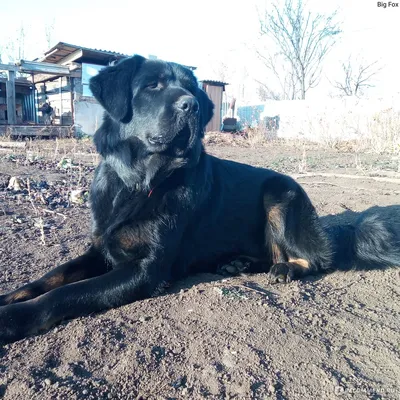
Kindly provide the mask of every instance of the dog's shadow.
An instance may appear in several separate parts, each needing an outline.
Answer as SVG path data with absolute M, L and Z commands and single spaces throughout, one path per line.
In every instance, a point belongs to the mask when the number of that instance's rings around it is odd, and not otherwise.
M 358 220 L 374 215 L 378 217 L 382 220 L 387 222 L 395 228 L 393 229 L 397 229 L 400 237 L 400 205 L 391 205 L 382 207 L 378 206 L 374 206 L 369 208 L 364 211 L 360 212 L 353 211 L 349 209 L 339 214 L 327 215 L 320 218 L 321 223 L 325 227 L 330 227 L 340 225 L 349 225 L 353 224 Z
M 354 225 L 357 221 L 359 222 L 370 216 L 377 216 L 381 220 L 390 225 L 397 233 L 400 245 L 400 205 L 382 206 L 373 206 L 362 212 L 347 210 L 339 214 L 333 214 L 320 217 L 321 224 L 325 229 L 339 226 Z M 183 290 L 187 290 L 203 283 L 209 283 L 221 281 L 222 279 L 227 278 L 227 276 L 214 273 L 200 273 L 195 275 L 190 276 L 175 283 L 164 293 L 167 294 L 176 294 Z M 303 281 L 310 282 L 316 282 L 324 278 L 325 274 L 317 274 L 319 275 L 309 276 L 303 279 Z M 254 288 L 258 290 L 265 290 L 267 295 L 271 293 L 254 282 L 244 282 L 246 285 L 255 286 Z M 360 265 L 358 269 L 370 270 L 375 268 L 369 266 L 364 268 Z

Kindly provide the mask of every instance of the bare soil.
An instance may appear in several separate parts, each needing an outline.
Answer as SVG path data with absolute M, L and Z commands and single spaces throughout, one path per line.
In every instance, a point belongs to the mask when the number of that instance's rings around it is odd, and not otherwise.
M 173 285 L 162 295 L 99 314 L 66 322 L 43 334 L 0 347 L 0 398 L 9 399 L 346 399 L 400 399 L 400 278 L 398 268 L 382 271 L 354 271 L 320 276 L 284 285 L 270 285 L 263 274 L 225 278 L 219 275 L 198 275 Z M 39 141 L 31 144 L 28 151 L 1 151 L 0 156 L 0 293 L 6 292 L 39 277 L 54 266 L 82 253 L 89 244 L 89 208 L 85 195 L 76 203 L 70 201 L 71 190 L 81 189 L 83 194 L 89 187 L 94 167 L 98 161 L 90 142 L 62 141 Z M 254 148 L 231 145 L 208 145 L 208 151 L 218 156 L 295 175 L 310 196 L 327 224 L 377 205 L 399 213 L 400 185 L 394 180 L 399 177 L 399 160 L 387 155 L 357 154 L 311 146 L 272 143 Z M 12 176 L 20 177 L 20 188 L 6 189 Z M 304 175 L 321 173 L 355 175 L 360 179 L 330 176 Z M 387 177 L 388 181 L 375 181 L 370 177 Z

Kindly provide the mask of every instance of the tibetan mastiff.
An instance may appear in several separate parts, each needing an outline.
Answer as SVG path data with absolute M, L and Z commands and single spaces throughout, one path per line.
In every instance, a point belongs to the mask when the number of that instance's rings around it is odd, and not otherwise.
M 387 221 L 374 216 L 362 217 L 353 225 L 324 228 L 308 196 L 299 184 L 289 177 L 274 171 L 216 158 L 206 153 L 202 141 L 205 129 L 213 114 L 214 105 L 199 85 L 191 70 L 175 63 L 149 59 L 136 55 L 106 68 L 90 80 L 90 89 L 105 111 L 102 124 L 94 136 L 94 143 L 102 159 L 95 172 L 90 195 L 92 222 L 91 245 L 85 254 L 57 267 L 39 279 L 0 297 L 0 342 L 11 342 L 47 329 L 61 321 L 116 307 L 155 295 L 163 284 L 172 282 L 194 273 L 211 272 L 238 259 L 245 260 L 245 273 L 267 273 L 271 283 L 286 283 L 309 275 L 336 269 L 346 269 L 359 265 L 382 267 L 399 264 L 400 256 L 399 235 Z

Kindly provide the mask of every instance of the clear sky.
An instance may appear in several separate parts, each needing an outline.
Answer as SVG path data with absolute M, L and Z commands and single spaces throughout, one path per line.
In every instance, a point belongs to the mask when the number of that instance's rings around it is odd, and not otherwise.
M 243 66 L 252 73 L 253 58 L 245 48 L 256 40 L 259 27 L 256 6 L 261 7 L 269 1 L 261 0 L 203 0 L 198 2 L 185 0 L 95 0 L 70 0 L 62 2 L 51 0 L 20 0 L 12 2 L 1 1 L 0 47 L 10 40 L 15 40 L 18 28 L 23 24 L 26 34 L 26 58 L 36 58 L 46 49 L 45 26 L 54 23 L 52 45 L 62 41 L 87 47 L 117 51 L 129 54 L 137 53 L 144 55 L 154 54 L 160 58 L 197 66 L 200 77 L 212 79 L 216 64 L 227 57 L 238 66 Z M 328 11 L 339 8 L 344 32 L 341 41 L 331 54 L 324 69 L 324 74 L 331 76 L 337 72 L 340 59 L 345 58 L 350 54 L 361 55 L 369 61 L 379 60 L 386 67 L 379 76 L 374 93 L 381 95 L 389 92 L 400 92 L 399 54 L 400 22 L 400 8 L 378 8 L 375 0 L 308 0 L 311 10 Z M 328 90 L 326 82 L 315 93 L 324 93 Z

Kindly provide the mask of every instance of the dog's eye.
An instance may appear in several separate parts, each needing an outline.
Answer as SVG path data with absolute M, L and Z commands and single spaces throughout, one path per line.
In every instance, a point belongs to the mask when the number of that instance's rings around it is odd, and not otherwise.
M 152 90 L 160 88 L 160 86 L 159 82 L 155 81 L 147 85 L 147 88 Z

